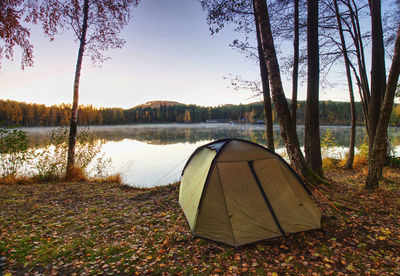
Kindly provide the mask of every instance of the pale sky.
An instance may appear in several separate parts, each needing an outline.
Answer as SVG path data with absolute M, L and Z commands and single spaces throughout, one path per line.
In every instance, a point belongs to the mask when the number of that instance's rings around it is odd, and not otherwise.
M 206 20 L 206 14 L 197 0 L 144 0 L 134 11 L 130 22 L 121 35 L 127 42 L 122 49 L 108 51 L 107 55 L 112 58 L 99 67 L 94 67 L 87 56 L 83 64 L 80 89 L 80 104 L 91 104 L 98 107 L 117 107 L 128 108 L 153 100 L 168 100 L 197 105 L 212 106 L 229 103 L 234 104 L 254 102 L 260 99 L 251 97 L 252 93 L 244 91 L 237 92 L 230 88 L 230 82 L 222 77 L 230 75 L 240 75 L 248 79 L 255 79 L 259 77 L 259 66 L 228 46 L 237 35 L 228 29 L 211 37 Z M 34 46 L 34 66 L 23 71 L 20 68 L 19 50 L 17 48 L 14 62 L 3 59 L 0 74 L 0 98 L 48 105 L 72 102 L 72 89 L 78 44 L 74 42 L 71 33 L 64 33 L 51 42 L 43 35 L 39 27 L 32 28 L 31 39 Z M 345 86 L 340 86 L 330 90 L 321 90 L 320 100 L 334 100 L 341 101 L 348 100 L 348 93 Z M 283 78 L 287 98 L 291 97 L 290 80 Z M 305 88 L 301 87 L 299 93 L 299 100 L 305 99 Z

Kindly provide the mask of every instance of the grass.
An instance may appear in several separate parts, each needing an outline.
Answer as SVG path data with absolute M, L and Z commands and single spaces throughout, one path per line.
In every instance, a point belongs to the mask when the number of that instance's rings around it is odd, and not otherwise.
M 379 189 L 372 193 L 365 192 L 362 188 L 365 178 L 363 173 L 341 169 L 326 170 L 325 174 L 333 185 L 313 192 L 316 202 L 323 214 L 321 230 L 311 231 L 268 240 L 237 248 L 227 246 L 192 236 L 178 203 L 178 184 L 148 189 L 133 188 L 119 184 L 118 178 L 113 182 L 62 182 L 40 183 L 22 182 L 18 184 L 0 183 L 0 254 L 3 258 L 3 275 L 43 274 L 48 275 L 115 274 L 119 275 L 160 274 L 164 273 L 179 274 L 273 274 L 370 274 L 384 275 L 400 273 L 400 169 L 385 168 L 384 178 Z

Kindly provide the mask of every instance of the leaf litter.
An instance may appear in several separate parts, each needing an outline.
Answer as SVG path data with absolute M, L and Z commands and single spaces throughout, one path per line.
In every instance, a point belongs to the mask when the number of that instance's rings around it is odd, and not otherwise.
M 222 275 L 256 274 L 271 275 L 335 275 L 358 274 L 400 275 L 400 169 L 385 169 L 385 178 L 378 189 L 372 193 L 362 190 L 366 174 L 339 169 L 325 172 L 333 187 L 319 187 L 313 194 L 322 214 L 322 229 L 294 234 L 235 248 L 193 236 L 178 203 L 179 183 L 148 189 L 132 188 L 118 184 L 108 183 L 42 183 L 19 185 L 0 185 L 0 274 L 9 275 L 136 275 L 149 274 L 172 275 Z

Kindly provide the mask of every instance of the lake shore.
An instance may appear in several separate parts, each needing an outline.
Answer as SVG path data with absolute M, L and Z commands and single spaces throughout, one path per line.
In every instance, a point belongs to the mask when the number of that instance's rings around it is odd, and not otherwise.
M 45 183 L 0 185 L 0 249 L 1 265 L 4 275 L 16 275 L 41 273 L 45 275 L 100 274 L 112 275 L 153 274 L 215 274 L 228 273 L 281 274 L 285 273 L 294 274 L 330 273 L 343 274 L 400 274 L 400 169 L 385 168 L 385 179 L 375 192 L 368 193 L 361 189 L 366 175 L 337 168 L 325 173 L 333 184 L 331 188 L 321 187 L 312 194 L 323 215 L 322 229 L 259 242 L 243 247 L 235 248 L 192 236 L 178 203 L 179 183 L 155 188 L 134 188 L 114 183 Z

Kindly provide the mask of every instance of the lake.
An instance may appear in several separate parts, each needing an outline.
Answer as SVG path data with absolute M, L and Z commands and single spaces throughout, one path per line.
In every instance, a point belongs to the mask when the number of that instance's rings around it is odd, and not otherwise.
M 120 173 L 125 184 L 141 187 L 150 187 L 168 184 L 179 180 L 181 172 L 186 161 L 196 148 L 215 139 L 228 138 L 239 138 L 254 141 L 265 145 L 265 125 L 239 124 L 214 124 L 200 123 L 198 124 L 159 124 L 137 125 L 101 126 L 91 126 L 88 131 L 104 142 L 102 150 L 112 161 L 112 173 Z M 350 128 L 346 126 L 321 126 L 321 132 L 325 133 L 329 129 L 335 139 L 335 147 L 322 153 L 323 155 L 343 158 L 346 154 L 349 141 Z M 30 146 L 43 147 L 49 143 L 50 134 L 53 128 L 39 128 L 23 128 L 27 133 Z M 400 151 L 400 128 L 389 128 L 389 136 L 394 146 L 396 153 Z M 275 124 L 274 129 L 275 146 L 277 153 L 282 154 L 284 150 L 279 131 L 279 126 Z M 356 140 L 358 146 L 365 140 L 365 128 L 360 125 L 357 129 Z M 297 126 L 297 132 L 302 143 L 304 135 L 304 126 Z

